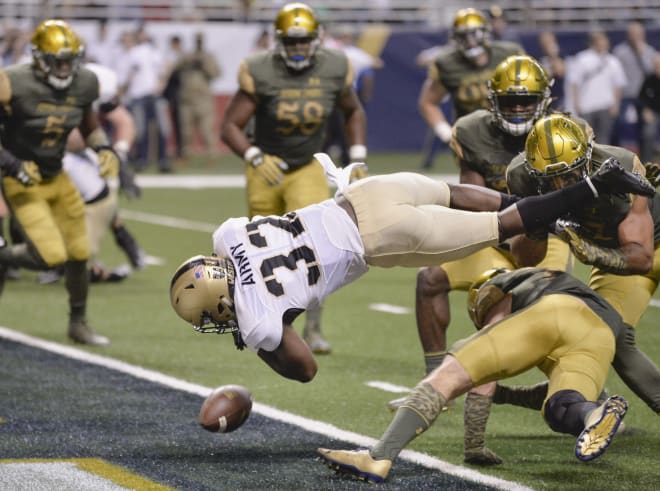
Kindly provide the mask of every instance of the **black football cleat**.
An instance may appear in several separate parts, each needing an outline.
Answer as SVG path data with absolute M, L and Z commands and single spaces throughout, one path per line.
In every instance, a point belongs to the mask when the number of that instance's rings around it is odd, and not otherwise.
M 599 193 L 609 194 L 628 193 L 637 194 L 648 197 L 653 197 L 655 194 L 655 188 L 641 175 L 625 170 L 617 159 L 611 157 L 604 162 L 589 178 Z

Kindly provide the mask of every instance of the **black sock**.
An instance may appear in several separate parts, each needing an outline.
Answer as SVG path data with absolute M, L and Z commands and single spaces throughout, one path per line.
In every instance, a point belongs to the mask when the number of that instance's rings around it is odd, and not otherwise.
M 592 190 L 586 181 L 579 181 L 579 182 L 558 190 L 543 195 L 527 197 L 517 202 L 516 205 L 524 226 L 527 231 L 536 230 L 549 224 L 558 218 L 577 208 L 581 208 L 585 206 L 595 198 Z

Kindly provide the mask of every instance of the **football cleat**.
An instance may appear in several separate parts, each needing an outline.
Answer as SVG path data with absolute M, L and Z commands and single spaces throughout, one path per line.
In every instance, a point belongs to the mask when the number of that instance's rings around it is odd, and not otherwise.
M 387 459 L 379 460 L 374 460 L 367 449 L 353 451 L 343 450 L 332 450 L 318 447 L 317 452 L 321 460 L 330 468 L 341 474 L 350 475 L 356 479 L 372 483 L 382 483 L 386 478 L 392 465 L 392 461 Z
M 332 350 L 331 346 L 322 336 L 319 332 L 305 330 L 303 333 L 303 339 L 310 349 L 314 354 L 330 354 Z
M 612 193 L 628 193 L 637 194 L 648 197 L 654 197 L 656 190 L 645 178 L 638 174 L 627 171 L 621 165 L 615 158 L 609 158 L 600 166 L 594 174 L 590 176 L 591 182 L 595 185 L 599 192 Z
M 78 343 L 95 346 L 104 346 L 109 344 L 110 342 L 107 337 L 96 334 L 83 318 L 76 320 L 70 320 L 69 324 L 68 333 L 69 338 Z
M 471 450 L 466 450 L 464 453 L 464 462 L 470 464 L 480 466 L 500 465 L 503 461 L 498 455 L 487 447 L 483 447 L 483 448 Z
M 582 461 L 590 461 L 602 455 L 611 443 L 627 411 L 628 405 L 626 400 L 620 396 L 611 396 L 604 403 L 591 412 L 585 423 L 585 427 L 579 436 L 576 443 L 575 452 L 577 458 Z

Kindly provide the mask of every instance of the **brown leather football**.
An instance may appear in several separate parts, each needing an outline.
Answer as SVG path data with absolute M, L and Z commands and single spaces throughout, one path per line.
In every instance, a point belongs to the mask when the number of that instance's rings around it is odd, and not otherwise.
M 238 429 L 247 419 L 251 411 L 252 405 L 252 396 L 250 391 L 246 387 L 231 384 L 219 387 L 212 391 L 201 406 L 199 417 L 200 425 L 205 429 L 211 432 L 227 433 Z

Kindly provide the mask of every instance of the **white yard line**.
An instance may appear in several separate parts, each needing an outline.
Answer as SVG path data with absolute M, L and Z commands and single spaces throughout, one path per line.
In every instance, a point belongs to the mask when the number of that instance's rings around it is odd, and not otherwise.
M 412 312 L 410 308 L 386 303 L 372 303 L 368 305 L 369 309 L 376 311 L 398 315 L 402 315 L 409 314 Z
M 108 357 L 91 353 L 69 346 L 37 338 L 0 326 L 0 337 L 70 358 L 121 372 L 135 377 L 182 391 L 205 397 L 211 392 L 211 388 L 181 380 L 158 372 Z M 373 438 L 340 429 L 333 425 L 303 417 L 256 402 L 253 405 L 253 411 L 266 417 L 302 428 L 309 431 L 359 446 L 372 446 L 377 442 Z M 474 470 L 455 465 L 416 451 L 405 450 L 400 454 L 400 458 L 467 480 L 495 487 L 502 490 L 531 491 L 531 489 L 520 484 L 480 473 Z

